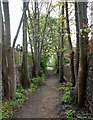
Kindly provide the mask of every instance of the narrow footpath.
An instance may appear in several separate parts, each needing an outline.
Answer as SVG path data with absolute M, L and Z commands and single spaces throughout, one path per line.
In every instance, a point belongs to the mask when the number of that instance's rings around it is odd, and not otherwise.
M 42 86 L 38 88 L 36 92 L 30 94 L 28 98 L 21 108 L 18 109 L 14 114 L 13 118 L 59 118 L 59 110 L 60 112 L 59 108 L 60 110 L 59 106 L 59 102 L 60 94 L 58 88 L 59 90 L 60 84 L 58 78 L 58 77 L 54 72 L 50 71 L 48 71 L 47 80 L 46 78 L 45 85 Z

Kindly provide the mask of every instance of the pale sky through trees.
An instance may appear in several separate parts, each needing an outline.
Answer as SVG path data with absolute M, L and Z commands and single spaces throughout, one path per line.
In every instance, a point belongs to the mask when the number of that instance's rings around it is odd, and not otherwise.
M 9 0 L 9 3 L 10 15 L 11 29 L 11 40 L 13 41 L 14 38 L 17 30 L 18 28 L 19 22 L 21 18 L 22 14 L 22 6 L 23 8 L 22 0 Z M 21 44 L 22 46 L 22 29 L 21 29 L 19 34 L 17 40 L 16 44 Z M 21 28 L 22 28 L 22 27 L 21 26 Z
M 22 15 L 22 9 L 23 5 L 22 0 L 9 0 L 9 4 L 10 16 L 11 30 L 11 39 L 12 43 L 15 36 L 19 23 L 20 20 Z M 19 35 L 17 39 L 16 45 L 19 44 L 23 45 L 22 44 L 22 26 L 19 34 Z M 59 12 L 55 11 L 51 13 L 53 14 L 52 15 L 55 17 L 59 14 L 57 13 Z M 72 34 L 72 40 L 75 41 L 75 34 Z M 75 25 L 73 24 L 74 25 L 70 26 L 72 31 L 74 28 L 75 30 Z M 89 11 L 88 14 L 90 14 L 90 11 L 88 10 Z M 55 2 L 52 3 L 55 4 Z M 54 0 L 57 1 L 59 0 Z M 39 0 L 41 1 L 43 0 L 41 0 Z M 45 1 L 47 0 L 44 0 Z

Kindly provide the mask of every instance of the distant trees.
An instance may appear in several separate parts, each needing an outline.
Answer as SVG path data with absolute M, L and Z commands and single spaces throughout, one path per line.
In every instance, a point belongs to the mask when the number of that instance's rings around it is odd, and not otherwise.
M 51 6 L 51 2 L 45 4 L 46 7 L 47 5 L 46 10 L 46 14 L 44 18 L 43 19 L 43 23 L 41 19 L 42 17 L 42 16 L 40 12 L 40 9 L 43 9 L 41 8 L 43 3 L 41 3 L 41 7 L 40 8 L 37 0 L 35 0 L 32 5 L 33 6 L 32 9 L 32 14 L 29 9 L 28 11 L 28 28 L 29 40 L 31 48 L 32 59 L 33 61 L 33 76 L 39 76 L 41 74 L 40 71 L 41 66 L 40 65 L 42 60 L 41 59 L 43 58 L 41 58 L 44 46 L 46 31 L 47 26 L 47 22 L 51 7 L 49 6 Z

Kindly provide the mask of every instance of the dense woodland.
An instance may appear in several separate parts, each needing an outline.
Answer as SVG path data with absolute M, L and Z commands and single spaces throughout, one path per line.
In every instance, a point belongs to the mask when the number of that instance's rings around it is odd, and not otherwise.
M 0 55 L 1 53 L 0 62 L 0 81 L 2 78 L 2 102 L 4 103 L 7 101 L 13 101 L 16 94 L 16 90 L 18 93 L 18 88 L 20 88 L 24 91 L 31 90 L 34 88 L 38 81 L 38 86 L 42 84 L 41 82 L 44 80 L 49 67 L 50 68 L 57 73 L 58 77 L 59 84 L 65 85 L 69 83 L 70 87 L 69 91 L 70 95 L 70 104 L 74 105 L 75 108 L 82 110 L 86 105 L 91 104 L 91 109 L 89 113 L 93 115 L 93 88 L 92 90 L 93 84 L 93 56 L 93 28 L 92 30 L 93 24 L 93 15 L 92 1 L 90 4 L 88 1 L 84 2 L 69 2 L 66 0 L 66 2 L 61 2 L 61 0 L 55 2 L 51 0 L 47 1 L 41 1 L 37 0 L 31 1 L 29 0 L 26 2 L 23 1 L 22 16 L 21 16 L 18 28 L 12 43 L 11 36 L 11 32 L 10 15 L 11 11 L 9 11 L 9 2 L 0 2 Z M 16 43 L 19 33 L 22 25 L 22 47 L 19 43 L 18 46 Z M 65 66 L 69 66 L 70 73 L 69 78 L 64 73 Z M 17 64 L 19 67 L 19 83 L 17 80 L 18 77 L 16 73 L 16 68 Z M 72 37 L 73 31 L 76 36 L 75 37 L 75 43 L 73 42 Z M 92 12 L 89 19 L 88 16 L 88 8 Z M 89 93 L 91 95 L 90 100 L 86 97 Z M 72 32 L 71 29 L 71 24 L 75 26 Z M 55 18 L 52 14 L 58 14 Z M 90 18 L 92 24 L 90 26 L 89 22 Z M 91 88 L 90 92 L 87 88 Z M 91 81 L 88 81 L 89 76 Z M 29 67 L 31 69 L 29 72 Z M 90 72 L 90 76 L 89 75 Z

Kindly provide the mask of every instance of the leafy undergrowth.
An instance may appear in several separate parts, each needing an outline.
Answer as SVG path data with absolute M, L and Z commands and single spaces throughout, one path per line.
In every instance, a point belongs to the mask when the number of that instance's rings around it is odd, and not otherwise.
M 17 108 L 21 107 L 23 103 L 24 103 L 27 98 L 27 97 L 30 93 L 35 92 L 38 87 L 44 84 L 45 80 L 45 75 L 40 76 L 42 77 L 32 78 L 31 82 L 32 80 L 32 82 L 28 90 L 24 90 L 21 85 L 17 85 L 17 89 L 15 94 L 14 94 L 12 99 L 10 100 L 4 100 L 6 101 L 2 103 L 2 119 L 7 119 L 12 117 L 15 110 L 16 112 Z
M 71 100 L 70 92 L 71 86 L 71 85 L 68 81 L 67 83 L 63 83 L 61 87 L 60 86 L 59 91 L 63 92 L 62 93 L 62 95 L 60 99 L 62 112 L 60 114 L 61 117 L 63 117 L 63 111 L 65 114 L 65 119 L 70 120 L 93 120 L 93 118 L 91 114 L 90 114 L 86 108 L 81 109 L 83 110 L 77 109 L 76 108 L 76 107 L 72 105 Z

